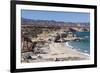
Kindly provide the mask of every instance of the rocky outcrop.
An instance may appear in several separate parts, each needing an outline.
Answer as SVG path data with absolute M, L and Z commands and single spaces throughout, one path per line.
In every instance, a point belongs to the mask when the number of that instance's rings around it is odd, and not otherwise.
M 32 42 L 30 38 L 26 37 L 22 37 L 21 45 L 22 47 L 22 52 L 26 52 L 33 51 L 34 46 L 35 48 L 36 42 Z
M 33 41 L 35 42 L 30 41 L 32 40 L 26 37 L 22 37 L 22 53 L 25 52 L 33 52 L 35 54 L 44 54 L 50 52 L 49 50 L 49 46 L 48 42 L 44 41 L 35 41 L 37 42 Z

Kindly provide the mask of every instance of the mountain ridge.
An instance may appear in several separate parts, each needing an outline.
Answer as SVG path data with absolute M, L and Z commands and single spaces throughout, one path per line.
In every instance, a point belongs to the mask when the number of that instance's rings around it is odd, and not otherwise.
M 79 25 L 87 27 L 91 26 L 90 25 L 90 23 L 88 22 L 64 22 L 60 21 L 48 20 L 35 20 L 31 19 L 21 18 L 21 24 L 24 25 L 31 24 L 29 25 L 40 26 L 74 26 Z

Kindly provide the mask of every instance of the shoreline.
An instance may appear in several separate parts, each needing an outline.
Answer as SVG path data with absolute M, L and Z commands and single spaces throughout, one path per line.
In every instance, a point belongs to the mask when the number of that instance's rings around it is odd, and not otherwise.
M 89 54 L 81 51 L 79 51 L 75 48 L 72 47 L 74 46 L 69 45 L 69 42 L 67 42 L 66 41 L 65 46 L 68 47 L 74 51 L 75 51 L 87 56 L 91 56 Z M 67 45 L 66 46 L 66 44 L 67 44 Z
M 49 49 L 50 51 L 46 54 L 32 54 L 34 53 L 30 52 L 29 53 L 32 53 L 30 54 L 32 58 L 33 59 L 30 59 L 22 60 L 22 63 L 29 63 L 42 62 L 55 61 L 74 61 L 85 60 L 89 60 L 89 56 L 86 55 L 76 50 L 69 47 L 70 46 L 65 46 L 65 43 L 55 43 L 51 42 L 49 45 L 50 48 Z M 28 53 L 28 51 L 27 53 L 23 53 L 23 57 L 25 54 L 27 55 Z
M 61 52 L 62 51 L 59 51 L 62 50 L 66 55 L 74 56 L 76 55 L 80 57 L 81 57 L 85 56 L 83 57 L 89 57 L 89 55 L 87 55 L 81 52 L 76 50 L 77 49 L 73 49 L 68 46 L 64 46 L 66 45 L 63 43 L 58 44 L 60 43 L 54 45 L 56 45 L 60 50 L 59 50 L 58 49 L 56 50 Z

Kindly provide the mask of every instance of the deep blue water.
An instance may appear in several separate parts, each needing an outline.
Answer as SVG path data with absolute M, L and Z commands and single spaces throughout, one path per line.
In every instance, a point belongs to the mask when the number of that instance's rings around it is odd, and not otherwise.
M 79 41 L 74 41 L 68 42 L 68 46 L 69 45 L 73 48 L 84 53 L 90 54 L 90 32 L 74 32 L 77 36 L 82 38 L 84 38 Z

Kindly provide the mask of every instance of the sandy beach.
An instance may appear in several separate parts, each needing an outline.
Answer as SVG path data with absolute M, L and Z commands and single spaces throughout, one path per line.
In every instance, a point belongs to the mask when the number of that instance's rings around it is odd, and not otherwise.
M 82 53 L 71 48 L 67 46 L 63 43 L 53 43 L 53 42 L 49 44 L 49 53 L 45 54 L 33 54 L 32 52 L 22 53 L 22 55 L 23 55 L 27 54 L 25 55 L 29 54 L 31 54 L 29 55 L 33 58 L 29 59 L 26 59 L 26 60 L 22 58 L 22 62 L 24 63 L 29 62 L 27 63 L 41 62 L 54 61 L 74 61 L 79 60 L 77 61 L 82 60 L 89 60 L 89 56 Z

